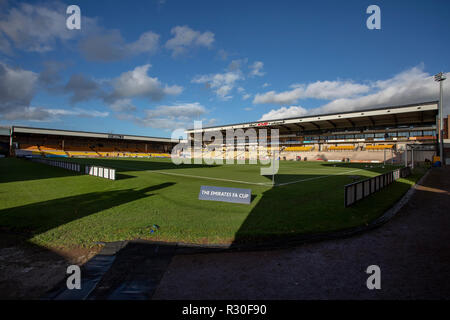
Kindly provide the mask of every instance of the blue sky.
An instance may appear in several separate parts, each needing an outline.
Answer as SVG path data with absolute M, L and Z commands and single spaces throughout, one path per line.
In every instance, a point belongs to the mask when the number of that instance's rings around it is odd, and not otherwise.
M 202 120 L 205 126 L 303 115 L 436 100 L 438 96 L 438 86 L 431 77 L 435 73 L 449 70 L 450 3 L 446 1 L 232 1 L 136 1 L 0 1 L 0 125 L 17 125 L 169 137 L 173 129 L 192 127 L 194 120 Z M 66 9 L 72 3 L 81 8 L 81 30 L 67 30 L 66 25 Z M 377 4 L 381 10 L 381 30 L 369 30 L 366 26 L 367 6 Z M 448 114 L 450 97 L 446 94 L 444 103 Z

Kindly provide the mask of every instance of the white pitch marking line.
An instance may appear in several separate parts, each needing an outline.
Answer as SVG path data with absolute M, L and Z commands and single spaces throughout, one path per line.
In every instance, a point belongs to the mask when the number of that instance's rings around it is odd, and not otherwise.
M 310 178 L 299 180 L 283 183 L 275 184 L 275 186 L 280 186 L 292 184 L 300 182 L 309 181 L 324 178 L 337 175 L 340 175 L 353 172 L 360 171 L 364 169 L 356 169 L 358 170 L 353 170 L 339 173 L 331 175 L 322 176 L 311 178 Z
M 159 171 L 155 171 L 151 170 L 149 172 L 162 174 L 189 177 L 203 179 L 213 180 L 230 182 L 246 184 L 255 185 L 270 186 L 273 184 L 269 183 L 264 183 L 250 182 L 235 180 L 218 178 L 201 176 L 192 175 L 176 173 L 171 173 Z
M 248 184 L 253 185 L 272 186 L 272 184 L 270 183 L 265 183 L 249 182 L 237 180 L 226 179 L 210 177 L 192 175 L 176 173 L 173 173 L 158 171 L 149 170 L 148 172 L 157 173 L 168 175 L 172 175 L 179 176 L 189 177 L 201 179 L 213 180 L 230 182 Z M 340 175 L 344 174 L 364 170 L 362 169 L 357 169 L 339 173 L 338 174 L 322 176 L 311 178 L 299 180 L 284 183 L 276 184 L 275 185 L 275 186 L 279 186 L 291 184 L 324 178 L 336 175 Z
M 273 185 L 270 183 L 265 183 L 249 182 L 236 180 L 208 177 L 191 175 L 175 173 L 171 173 L 153 170 L 147 170 L 147 172 L 154 173 L 159 173 L 169 175 L 192 177 L 195 178 L 213 180 L 231 182 L 238 183 L 254 185 L 269 186 Z M 276 184 L 273 186 L 280 186 L 292 184 L 307 181 L 319 179 L 328 177 L 336 175 L 340 175 L 353 172 L 364 170 L 365 169 L 359 169 L 355 170 L 352 170 L 330 175 L 316 177 L 299 180 L 283 183 Z M 117 167 L 125 169 L 138 170 L 143 170 L 140 168 L 132 167 L 116 166 Z M 326 170 L 328 169 L 323 169 Z

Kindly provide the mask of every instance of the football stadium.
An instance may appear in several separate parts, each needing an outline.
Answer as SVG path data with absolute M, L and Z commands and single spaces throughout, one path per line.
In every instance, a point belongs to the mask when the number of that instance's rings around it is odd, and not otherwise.
M 246 123 L 186 130 L 186 140 L 152 137 L 14 126 L 0 128 L 2 152 L 6 157 L 0 161 L 2 174 L 0 188 L 0 227 L 23 233 L 29 243 L 50 248 L 92 247 L 101 243 L 140 239 L 169 242 L 230 246 L 252 243 L 263 243 L 349 229 L 369 224 L 394 205 L 431 166 L 443 165 L 444 158 L 439 157 L 438 134 L 438 101 L 423 103 L 303 117 Z M 246 189 L 251 196 L 247 204 L 199 199 L 199 192 L 203 186 Z M 242 140 L 232 137 L 233 147 L 206 139 L 207 133 L 246 132 L 251 129 L 268 129 L 267 146 L 262 152 L 259 137 L 256 142 L 246 137 Z M 270 165 L 260 159 L 276 159 L 280 162 L 277 172 L 261 175 L 261 169 Z M 191 148 L 199 137 L 203 140 L 199 153 L 180 151 L 176 145 Z M 448 156 L 448 115 L 445 121 L 445 151 Z M 265 156 L 252 162 L 252 149 Z M 184 161 L 176 165 L 176 158 Z M 275 144 L 274 129 L 278 139 Z
M 149 317 L 184 318 L 281 318 L 283 313 L 303 314 L 310 300 L 411 300 L 413 306 L 401 309 L 416 314 L 417 300 L 450 300 L 450 67 L 448 38 L 450 2 L 441 0 L 379 1 L 232 1 L 134 0 L 130 1 L 0 0 L 0 302 L 17 316 L 24 311 L 47 315 L 69 300 L 76 301 L 76 312 L 85 306 L 104 317 L 106 311 L 137 312 L 137 306 Z M 316 303 L 311 305 L 314 314 L 330 311 L 335 318 L 337 306 L 318 308 Z M 127 308 L 119 300 L 148 300 Z M 95 308 L 97 300 L 115 300 L 106 307 Z M 426 314 L 437 310 L 435 302 Z M 345 302 L 345 315 L 352 313 Z
M 401 309 L 416 314 L 417 300 L 450 300 L 450 67 L 448 38 L 450 2 L 441 0 L 381 1 L 233 1 L 134 0 L 130 1 L 0 0 L 0 305 L 3 300 L 21 300 L 19 308 L 16 301 L 4 303 L 16 316 L 25 311 L 46 315 L 64 300 L 76 300 L 76 312 L 85 306 L 104 317 L 106 311 L 137 312 L 137 306 L 149 317 L 185 318 L 281 318 L 283 313 L 303 314 L 310 300 L 411 300 L 412 305 Z M 314 314 L 330 311 L 335 318 L 337 306 L 318 308 L 316 302 L 311 307 Z M 154 300 L 126 308 L 120 300 Z M 95 300 L 115 300 L 106 307 L 95 308 Z M 390 313 L 378 308 L 370 308 L 382 317 Z M 426 314 L 437 310 L 435 302 Z M 345 315 L 352 313 L 345 302 Z

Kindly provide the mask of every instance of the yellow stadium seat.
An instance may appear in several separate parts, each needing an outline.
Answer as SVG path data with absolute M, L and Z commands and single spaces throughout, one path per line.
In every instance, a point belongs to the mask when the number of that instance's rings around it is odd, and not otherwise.
M 355 146 L 347 145 L 342 145 L 340 146 L 332 146 L 328 147 L 328 150 L 339 151 L 351 151 L 355 150 Z
M 391 149 L 395 146 L 390 144 L 391 145 L 368 145 L 366 146 L 366 150 L 380 150 Z
M 283 150 L 286 151 L 301 151 L 305 152 L 314 150 L 313 149 L 313 146 L 293 146 L 291 147 L 287 147 Z

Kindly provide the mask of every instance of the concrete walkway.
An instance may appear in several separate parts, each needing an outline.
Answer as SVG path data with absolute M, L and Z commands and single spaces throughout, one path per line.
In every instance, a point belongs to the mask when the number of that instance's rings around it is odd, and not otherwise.
M 450 299 L 450 169 L 435 168 L 417 189 L 410 202 L 403 207 L 394 219 L 381 227 L 361 235 L 345 239 L 328 241 L 302 245 L 291 249 L 268 251 L 181 255 L 174 256 L 153 295 L 152 299 Z M 366 286 L 367 275 L 364 270 L 370 265 L 378 265 L 381 269 L 381 290 L 368 290 Z

